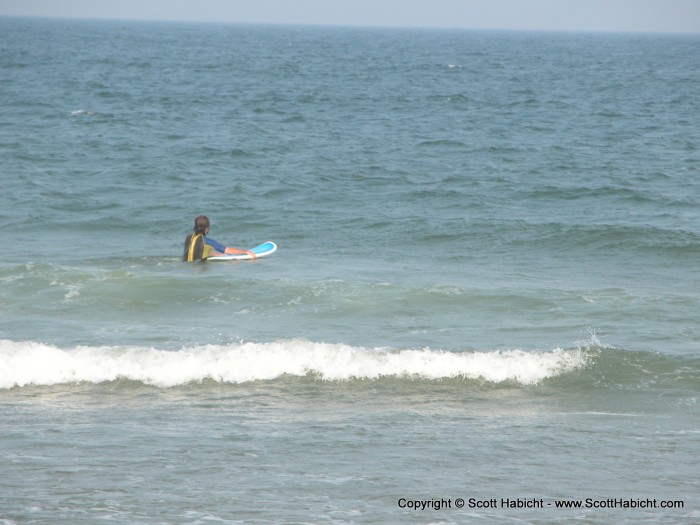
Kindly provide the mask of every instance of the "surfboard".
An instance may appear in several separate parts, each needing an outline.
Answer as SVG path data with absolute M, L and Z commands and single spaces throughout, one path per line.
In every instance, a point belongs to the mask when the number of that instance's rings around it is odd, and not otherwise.
M 249 250 L 255 253 L 257 258 L 264 257 L 273 253 L 277 250 L 277 246 L 273 241 L 268 241 Z M 252 260 L 251 256 L 247 254 L 224 254 L 226 255 L 212 256 L 206 259 L 209 261 L 220 261 L 243 260 Z

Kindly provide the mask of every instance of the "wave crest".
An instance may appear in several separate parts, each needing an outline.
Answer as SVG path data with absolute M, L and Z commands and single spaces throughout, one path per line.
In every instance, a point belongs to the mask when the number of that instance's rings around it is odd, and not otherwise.
M 508 382 L 529 385 L 570 372 L 586 365 L 589 358 L 584 350 L 556 350 L 546 352 L 527 352 L 519 350 L 480 352 L 454 352 L 427 349 L 413 350 L 372 349 L 338 344 L 317 343 L 299 339 L 262 343 L 246 343 L 195 347 L 174 351 L 140 347 L 93 347 L 83 346 L 67 349 L 35 342 L 0 341 L 0 388 L 5 389 L 30 385 L 46 385 L 80 383 L 97 383 L 126 379 L 164 388 L 208 380 L 230 383 L 239 383 L 275 379 L 285 375 L 301 377 L 310 376 L 326 381 L 371 380 L 387 377 L 435 380 L 454 378 L 478 380 L 496 383 Z

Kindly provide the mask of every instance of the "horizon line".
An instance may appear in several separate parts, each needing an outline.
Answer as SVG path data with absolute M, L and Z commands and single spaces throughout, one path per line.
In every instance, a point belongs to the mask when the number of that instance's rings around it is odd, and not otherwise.
M 700 32 L 686 31 L 672 31 L 636 29 L 593 29 L 535 28 L 488 27 L 441 25 L 428 26 L 412 25 L 358 24 L 295 22 L 273 22 L 221 20 L 172 18 L 153 18 L 65 15 L 9 14 L 0 14 L 0 18 L 89 21 L 100 22 L 110 21 L 116 22 L 174 23 L 187 24 L 209 24 L 251 26 L 296 27 L 364 29 L 425 30 L 466 31 L 477 31 L 547 33 L 609 34 L 646 35 L 657 35 L 698 36 Z

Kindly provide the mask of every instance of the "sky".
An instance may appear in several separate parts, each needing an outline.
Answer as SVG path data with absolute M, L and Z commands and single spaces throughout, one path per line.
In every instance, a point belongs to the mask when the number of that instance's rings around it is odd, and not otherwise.
M 700 33 L 700 0 L 0 0 L 0 16 L 46 16 L 51 17 L 230 22 L 245 23 L 398 27 L 578 31 L 629 32 L 675 32 Z

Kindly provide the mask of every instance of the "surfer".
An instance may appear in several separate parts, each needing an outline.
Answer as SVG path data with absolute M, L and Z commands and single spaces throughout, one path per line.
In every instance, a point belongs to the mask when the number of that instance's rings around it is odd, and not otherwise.
M 254 252 L 226 246 L 206 236 L 209 232 L 210 224 L 208 217 L 201 215 L 195 218 L 194 225 L 194 232 L 186 238 L 184 246 L 183 261 L 189 262 L 199 260 L 205 260 L 211 256 L 226 254 L 248 254 L 253 259 L 257 258 Z

